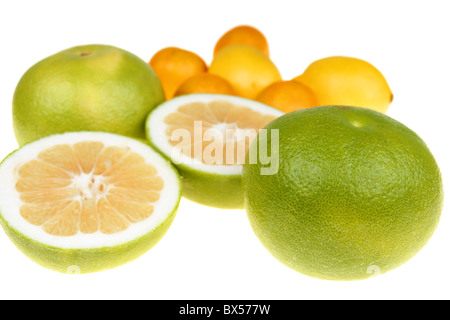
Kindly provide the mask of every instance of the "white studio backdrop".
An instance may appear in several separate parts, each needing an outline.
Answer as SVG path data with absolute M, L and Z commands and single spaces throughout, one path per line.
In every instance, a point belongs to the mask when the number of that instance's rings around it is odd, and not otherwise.
M 421 136 L 434 155 L 442 171 L 445 192 L 449 190 L 450 172 L 449 130 L 450 106 L 449 98 L 450 50 L 447 43 L 450 26 L 448 1 L 258 1 L 133 1 L 71 1 L 6 1 L 0 5 L 0 28 L 2 42 L 0 53 L 0 159 L 4 158 L 17 147 L 12 127 L 11 104 L 14 89 L 21 76 L 31 65 L 52 54 L 75 45 L 98 43 L 114 45 L 134 53 L 147 62 L 157 50 L 167 46 L 177 46 L 197 53 L 210 64 L 215 43 L 224 32 L 237 25 L 248 24 L 259 28 L 268 39 L 272 59 L 286 80 L 299 75 L 313 61 L 327 56 L 342 55 L 361 58 L 375 65 L 385 76 L 394 94 L 394 100 L 387 114 L 405 124 Z M 254 235 L 243 210 L 220 210 L 202 206 L 183 199 L 172 227 L 162 240 L 144 256 L 124 266 L 100 273 L 77 276 L 61 274 L 43 268 L 28 259 L 14 246 L 4 232 L 0 230 L 0 299 L 449 299 L 450 267 L 450 220 L 448 207 L 445 203 L 440 225 L 428 245 L 408 263 L 383 275 L 362 281 L 350 282 L 336 282 L 313 279 L 289 269 L 273 258 L 262 246 Z

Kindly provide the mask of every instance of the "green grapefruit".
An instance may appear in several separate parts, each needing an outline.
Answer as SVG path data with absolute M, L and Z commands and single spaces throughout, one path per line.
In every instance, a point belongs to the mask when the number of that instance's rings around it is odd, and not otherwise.
M 385 115 L 372 110 L 354 107 L 324 106 L 292 112 L 280 117 L 269 124 L 267 138 L 270 144 L 272 130 L 276 130 L 279 137 L 279 148 L 271 151 L 279 157 L 279 167 L 275 174 L 262 175 L 260 170 L 266 166 L 260 162 L 244 165 L 243 180 L 245 195 L 245 207 L 251 225 L 257 237 L 273 256 L 292 269 L 313 277 L 332 280 L 358 280 L 384 273 L 401 265 L 413 257 L 428 241 L 438 225 L 443 204 L 443 187 L 439 168 L 431 152 L 419 136 L 399 122 Z M 250 147 L 249 152 L 253 152 L 264 137 L 260 135 Z
M 276 109 L 255 101 L 234 96 L 219 94 L 190 94 L 176 97 L 160 105 L 151 112 L 146 122 L 147 136 L 151 144 L 176 165 L 182 177 L 183 187 L 183 196 L 190 200 L 208 206 L 226 209 L 242 209 L 244 200 L 241 182 L 242 167 L 249 144 L 256 136 L 258 131 L 274 119 L 284 113 Z
M 146 138 L 144 128 L 145 118 L 154 107 L 165 100 L 163 90 L 159 80 L 150 66 L 135 55 L 119 48 L 105 45 L 88 45 L 74 47 L 55 54 L 42 60 L 27 70 L 18 83 L 13 98 L 13 125 L 17 141 L 21 145 L 51 134 L 73 131 L 105 131 L 142 139 Z

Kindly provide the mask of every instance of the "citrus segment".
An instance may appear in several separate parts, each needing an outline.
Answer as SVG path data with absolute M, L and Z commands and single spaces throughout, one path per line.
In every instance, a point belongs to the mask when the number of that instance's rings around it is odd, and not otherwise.
M 8 234 L 18 246 L 33 247 L 36 252 L 26 252 L 41 264 L 64 272 L 64 263 L 71 259 L 73 265 L 82 265 L 82 272 L 92 272 L 118 265 L 135 258 L 155 244 L 167 230 L 172 220 L 180 198 L 180 188 L 178 176 L 174 168 L 164 159 L 147 145 L 130 138 L 113 134 L 94 132 L 81 132 L 50 136 L 26 145 L 6 158 L 0 168 L 0 178 L 6 182 L 0 193 L 0 220 Z M 91 256 L 94 249 L 99 251 L 98 255 Z M 58 258 L 58 253 L 64 255 L 64 259 Z M 124 251 L 130 245 L 129 252 Z M 90 258 L 85 261 L 82 256 Z M 46 252 L 44 256 L 38 252 Z
M 80 166 L 80 168 L 84 173 L 88 173 L 92 171 L 96 163 L 91 159 L 96 159 L 102 150 L 103 150 L 104 146 L 101 142 L 96 142 L 91 141 L 87 142 L 82 142 L 74 144 L 73 147 L 76 157 L 77 155 L 77 160 Z M 83 157 L 79 156 L 83 155 Z

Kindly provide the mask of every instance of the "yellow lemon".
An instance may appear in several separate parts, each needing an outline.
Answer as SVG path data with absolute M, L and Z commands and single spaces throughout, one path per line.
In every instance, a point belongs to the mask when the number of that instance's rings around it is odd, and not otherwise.
M 369 108 L 380 112 L 385 113 L 393 99 L 393 95 L 389 86 L 384 76 L 379 70 L 369 63 L 363 60 L 355 58 L 339 56 L 335 56 L 318 60 L 309 65 L 303 74 L 293 79 L 306 85 L 314 91 L 320 105 L 345 105 Z
M 274 82 L 282 80 L 281 74 L 273 62 L 261 51 L 252 46 L 243 44 L 237 44 L 228 46 L 219 51 L 214 58 L 209 69 L 209 73 L 217 75 L 225 79 L 232 85 L 239 96 L 250 99 L 255 99 L 258 94 L 266 87 Z

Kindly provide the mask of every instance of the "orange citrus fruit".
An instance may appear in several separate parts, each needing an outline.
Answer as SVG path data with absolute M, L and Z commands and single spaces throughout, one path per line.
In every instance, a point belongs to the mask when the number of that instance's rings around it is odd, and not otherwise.
M 255 99 L 258 94 L 266 87 L 274 82 L 282 80 L 281 74 L 274 63 L 261 51 L 252 46 L 241 44 L 235 44 L 226 47 L 219 51 L 213 60 L 209 68 L 209 72 L 225 79 L 233 86 L 239 96 L 250 99 Z
M 182 83 L 175 93 L 175 96 L 196 93 L 211 93 L 233 95 L 236 93 L 230 83 L 224 79 L 216 75 L 209 73 L 203 73 L 194 76 L 188 79 Z
M 243 44 L 250 45 L 260 50 L 269 57 L 269 50 L 268 43 L 265 37 L 262 32 L 252 26 L 242 25 L 234 28 L 225 33 L 218 41 L 215 46 L 214 51 L 214 56 L 222 49 L 227 46 L 235 44 Z
M 311 89 L 298 82 L 292 81 L 280 81 L 272 84 L 267 87 L 257 96 L 256 100 L 288 113 L 300 109 L 304 109 L 318 106 L 318 101 Z
M 422 139 L 406 126 L 384 114 L 365 108 L 338 106 L 321 106 L 313 108 L 295 111 L 277 118 L 266 126 L 267 134 L 255 139 L 249 149 L 248 154 L 256 154 L 261 146 L 273 145 L 272 154 L 277 154 L 279 166 L 269 174 L 261 174 L 268 165 L 259 159 L 255 164 L 244 164 L 243 181 L 245 196 L 245 207 L 251 224 L 257 236 L 272 255 L 292 269 L 310 276 L 330 280 L 359 280 L 382 274 L 398 267 L 413 257 L 428 242 L 439 223 L 444 197 L 442 179 L 439 168 L 432 154 Z
M 184 81 L 193 76 L 207 71 L 207 66 L 203 59 L 193 52 L 175 47 L 167 47 L 157 52 L 151 59 L 149 63 L 159 78 L 161 82 L 167 99 L 171 99 L 177 89 Z

